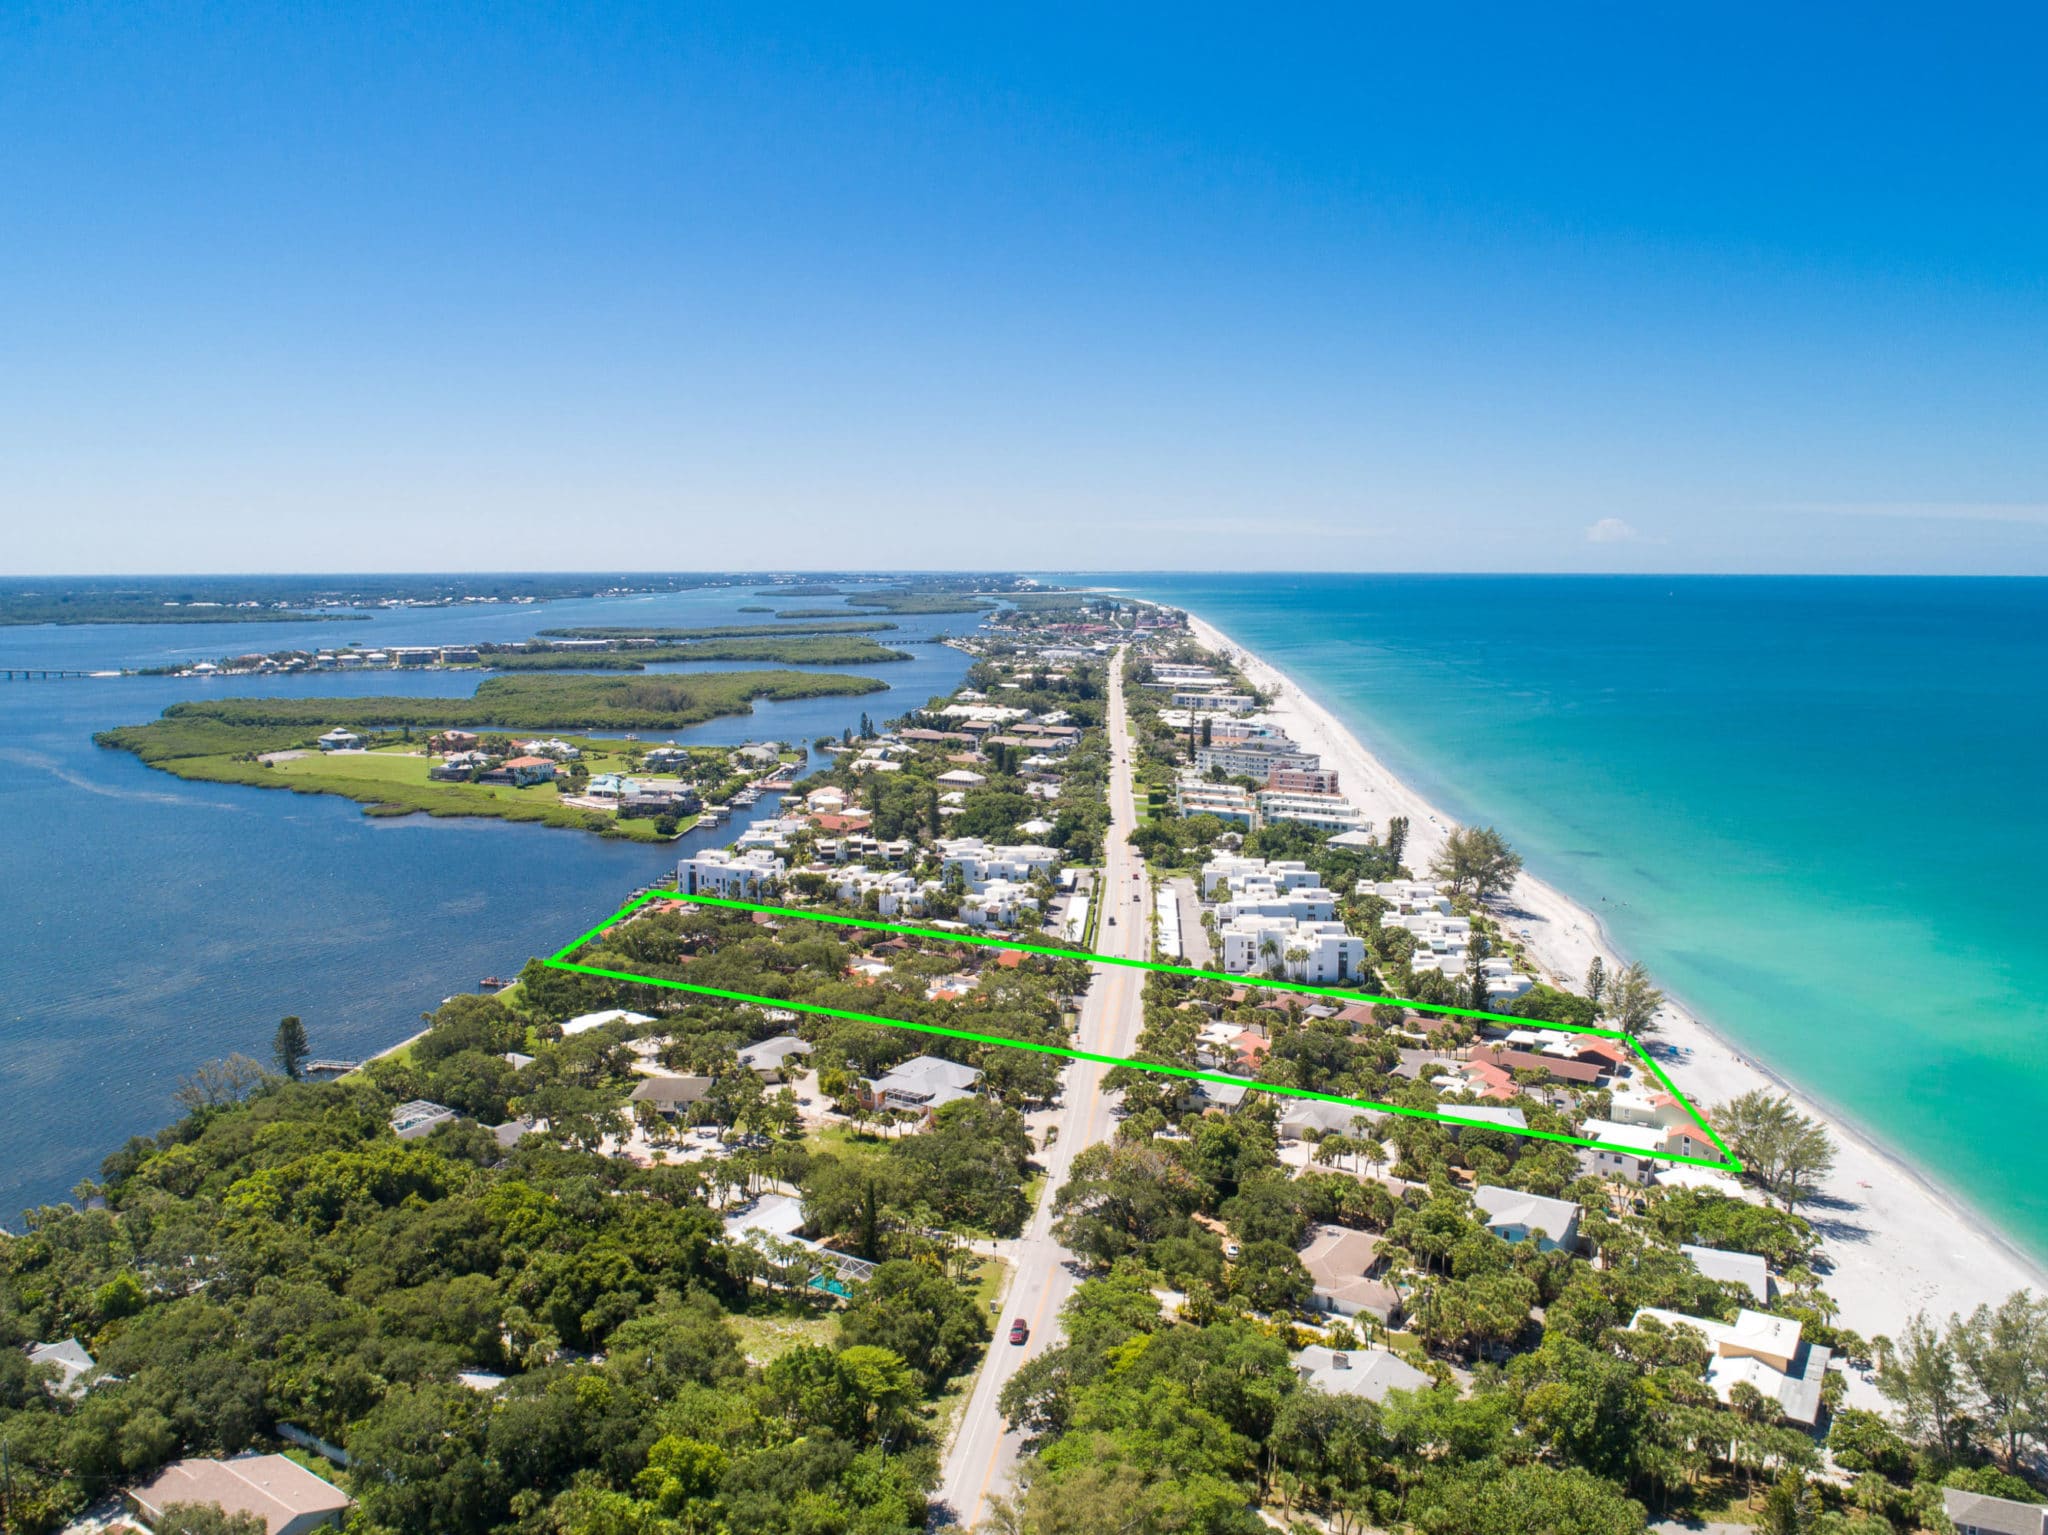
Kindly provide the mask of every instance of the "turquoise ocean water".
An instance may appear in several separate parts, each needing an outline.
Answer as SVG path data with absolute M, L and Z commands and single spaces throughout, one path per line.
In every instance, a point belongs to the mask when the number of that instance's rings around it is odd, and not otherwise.
M 2036 1255 L 2048 1258 L 2048 1190 L 2039 1135 L 2048 1129 L 2048 791 L 2048 581 L 1688 578 L 1160 576 L 1103 581 L 1193 610 L 1294 677 L 1397 772 L 1452 816 L 1499 825 L 1539 874 L 1596 912 L 1620 948 L 1725 1036 L 1904 1156 Z

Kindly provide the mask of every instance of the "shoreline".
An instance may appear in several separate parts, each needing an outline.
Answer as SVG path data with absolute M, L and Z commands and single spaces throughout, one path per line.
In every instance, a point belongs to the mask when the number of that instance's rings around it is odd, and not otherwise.
M 1918 1310 L 1940 1317 L 1998 1302 L 2015 1289 L 2048 1290 L 2048 1268 L 1951 1191 L 1859 1125 L 1851 1114 L 1827 1105 L 1744 1052 L 1677 998 L 1666 998 L 1655 1039 L 1683 1053 L 1659 1063 L 1702 1110 L 1759 1087 L 1790 1096 L 1800 1111 L 1825 1123 L 1837 1143 L 1836 1167 L 1823 1184 L 1822 1200 L 1801 1209 L 1820 1237 L 1829 1267 L 1823 1284 L 1839 1305 L 1839 1323 L 1866 1336 L 1897 1335 Z M 1410 818 L 1407 865 L 1421 869 L 1456 823 L 1400 779 L 1339 719 L 1289 676 L 1190 610 L 1189 622 L 1199 643 L 1228 655 L 1276 702 L 1263 713 L 1339 771 L 1346 796 L 1379 828 L 1394 814 Z M 1597 915 L 1526 869 L 1494 914 L 1541 969 L 1576 988 L 1596 953 L 1611 970 L 1626 964 Z M 1852 1373 L 1852 1400 L 1875 1390 Z

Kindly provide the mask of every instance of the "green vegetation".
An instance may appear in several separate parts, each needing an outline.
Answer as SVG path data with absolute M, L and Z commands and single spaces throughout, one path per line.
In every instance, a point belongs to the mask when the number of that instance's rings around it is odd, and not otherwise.
M 481 683 L 470 698 L 405 697 L 255 698 L 186 701 L 168 707 L 157 725 L 125 727 L 95 737 L 102 744 L 134 750 L 151 762 L 159 756 L 198 754 L 156 744 L 197 738 L 184 733 L 260 726 L 284 733 L 272 744 L 241 749 L 272 750 L 309 743 L 328 727 L 497 728 L 528 730 L 621 729 L 679 729 L 725 715 L 748 713 L 754 699 L 784 700 L 837 695 L 852 696 L 884 690 L 888 684 L 869 677 L 781 670 L 653 676 L 624 679 L 571 676 L 492 678 Z M 210 745 L 202 750 L 233 750 L 232 746 Z
M 1432 863 L 1430 873 L 1440 884 L 1448 885 L 1453 895 L 1465 895 L 1482 902 L 1508 888 L 1522 869 L 1522 858 L 1493 827 L 1453 827 Z
M 898 615 L 971 613 L 988 610 L 998 605 L 992 598 L 936 592 L 915 592 L 906 590 L 849 594 L 845 601 L 849 607 L 878 610 Z
M 673 822 L 665 833 L 657 820 L 623 818 L 609 811 L 582 808 L 561 802 L 566 781 L 525 786 L 430 780 L 430 759 L 399 747 L 345 755 L 316 752 L 267 763 L 245 751 L 152 757 L 141 751 L 145 761 L 180 778 L 343 797 L 365 805 L 365 814 L 383 817 L 422 813 L 438 817 L 481 817 L 542 824 L 646 841 L 665 841 L 695 822 L 694 815 Z M 602 771 L 625 769 L 624 758 L 593 755 L 585 763 Z M 150 751 L 163 750 L 163 742 L 145 742 Z
M 1832 1168 L 1835 1150 L 1823 1124 L 1796 1111 L 1789 1098 L 1756 1089 L 1709 1111 L 1736 1158 L 1743 1163 L 1743 1178 L 1777 1198 L 1787 1211 L 1814 1198 L 1820 1183 Z
M 497 650 L 484 657 L 484 664 L 492 669 L 510 671 L 573 670 L 641 671 L 651 663 L 734 661 L 821 665 L 877 664 L 911 660 L 910 653 L 888 648 L 864 636 L 828 636 L 778 635 L 770 637 L 740 638 L 595 651 L 551 649 Z
M 94 737 L 102 747 L 132 751 L 148 764 L 186 779 L 335 795 L 359 801 L 370 815 L 476 816 L 550 825 L 648 841 L 666 841 L 695 823 L 693 815 L 665 815 L 650 819 L 567 803 L 596 772 L 641 773 L 646 745 L 612 738 L 570 736 L 580 756 L 562 766 L 553 781 L 524 785 L 433 778 L 424 738 L 430 730 L 457 727 L 444 713 L 461 710 L 467 701 L 426 699 L 297 700 L 274 712 L 267 700 L 225 700 L 175 705 L 153 724 L 119 728 Z M 653 781 L 691 788 L 713 801 L 727 800 L 749 777 L 724 748 L 691 748 L 682 763 L 668 765 Z M 323 753 L 314 745 L 324 722 L 338 718 L 365 735 L 368 751 Z M 502 686 L 518 690 L 596 680 L 547 678 L 485 682 L 478 693 Z M 426 706 L 426 719 L 390 728 L 383 705 Z M 492 734 L 482 743 L 491 757 L 514 755 L 511 738 Z M 721 679 L 726 673 L 701 678 L 654 678 L 611 687 Z M 320 709 L 307 724 L 272 719 L 272 713 L 289 714 Z M 757 675 L 809 678 L 815 674 L 790 673 Z M 688 693 L 666 695 L 681 703 Z
M 843 614 L 837 614 L 843 621 L 795 627 L 775 625 L 737 625 L 673 628 L 669 627 L 635 628 L 620 626 L 591 626 L 544 629 L 538 632 L 545 638 L 601 639 L 624 642 L 649 641 L 659 644 L 677 644 L 700 640 L 781 637 L 796 634 L 837 634 L 892 630 L 900 627 L 889 620 L 863 618 L 845 619 Z M 759 608 L 742 611 L 768 611 Z
M 0 625 L 50 623 L 266 623 L 363 619 L 366 614 L 306 611 L 318 607 L 396 604 L 435 606 L 469 602 L 543 601 L 630 591 L 671 591 L 732 584 L 732 578 L 715 576 L 660 576 L 642 575 L 563 575 L 332 577 L 255 576 L 210 578 L 11 580 L 0 594 Z
M 880 1267 L 843 1308 L 725 1235 L 713 1204 L 772 1177 L 830 1186 L 834 1161 L 784 1134 L 693 1165 L 643 1165 L 599 1151 L 634 1077 L 618 1030 L 550 1039 L 587 988 L 521 988 L 522 1013 L 493 998 L 464 996 L 443 1007 L 409 1056 L 332 1085 L 217 1071 L 185 1119 L 107 1159 L 103 1208 L 38 1210 L 25 1237 L 0 1237 L 0 1439 L 8 1445 L 7 1529 L 38 1535 L 174 1457 L 270 1449 L 280 1420 L 346 1445 L 354 1467 L 319 1469 L 358 1498 L 358 1535 L 482 1535 L 493 1531 L 910 1535 L 924 1526 L 941 1399 L 989 1336 L 981 1266 L 957 1241 L 879 1216 Z M 469 1116 L 404 1143 L 386 1125 L 395 1104 L 424 1093 L 489 1122 L 511 1110 L 543 1114 L 554 1127 L 506 1149 Z M 105 1375 L 77 1398 L 43 1389 L 20 1346 L 73 1335 L 90 1344 Z M 683 1038 L 733 1023 L 726 1008 L 671 1023 Z M 506 1385 L 484 1393 L 455 1383 L 466 1369 L 503 1373 Z M 518 1071 L 500 1057 L 515 1046 L 538 1058 Z

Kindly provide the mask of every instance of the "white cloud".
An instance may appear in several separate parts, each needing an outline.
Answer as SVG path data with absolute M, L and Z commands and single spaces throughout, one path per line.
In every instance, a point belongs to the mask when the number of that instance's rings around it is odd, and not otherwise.
M 1633 526 L 1619 518 L 1607 517 L 1590 524 L 1585 530 L 1585 537 L 1588 543 L 1601 544 L 1634 542 L 1639 540 L 1641 536 Z

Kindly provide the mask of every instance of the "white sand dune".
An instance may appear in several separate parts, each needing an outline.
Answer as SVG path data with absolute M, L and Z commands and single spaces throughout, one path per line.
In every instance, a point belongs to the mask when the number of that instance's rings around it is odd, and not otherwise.
M 1806 1112 L 1827 1121 L 1838 1142 L 1837 1165 L 1818 1202 L 1802 1211 L 1823 1235 L 1828 1262 L 1826 1288 L 1839 1304 L 1839 1323 L 1866 1335 L 1898 1335 L 1911 1315 L 1923 1309 L 1942 1319 L 2023 1288 L 2048 1289 L 2041 1267 L 1948 1193 L 1878 1145 L 1839 1113 L 1822 1108 L 1744 1055 L 1683 1009 L 1668 1003 L 1660 1017 L 1656 1043 L 1672 1048 L 1659 1059 L 1681 1090 L 1702 1110 L 1758 1087 L 1789 1093 Z M 1277 697 L 1267 716 L 1341 772 L 1342 789 L 1380 829 L 1395 815 L 1410 818 L 1406 863 L 1420 874 L 1454 822 L 1390 773 L 1338 720 L 1284 675 L 1204 621 L 1192 621 L 1201 643 L 1229 653 L 1257 686 Z M 1526 872 L 1496 908 L 1504 926 L 1526 944 L 1538 967 L 1576 991 L 1596 953 L 1610 968 L 1624 965 L 1591 913 Z M 1852 1399 L 1870 1396 L 1868 1385 L 1852 1377 Z

